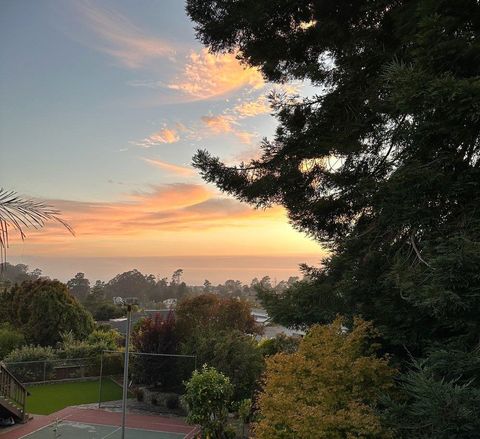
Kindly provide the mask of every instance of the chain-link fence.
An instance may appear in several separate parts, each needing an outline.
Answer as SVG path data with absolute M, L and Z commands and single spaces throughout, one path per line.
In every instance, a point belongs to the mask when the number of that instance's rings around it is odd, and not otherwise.
M 65 359 L 55 359 L 31 361 L 15 362 L 6 363 L 5 365 L 10 372 L 23 384 L 37 384 L 51 382 L 55 382 L 79 380 L 83 380 L 100 376 L 101 357 L 96 357 Z
M 188 380 L 197 366 L 195 356 L 191 355 L 156 354 L 131 352 L 129 356 L 129 367 L 127 408 L 136 410 L 164 413 L 186 414 L 181 400 L 184 393 L 184 382 Z M 120 399 L 124 368 L 124 351 L 105 351 L 100 355 L 83 358 L 63 359 L 54 359 L 5 363 L 6 368 L 24 385 L 31 385 L 75 381 L 98 380 L 98 407 L 120 408 L 122 403 Z
M 190 355 L 155 354 L 131 352 L 129 356 L 129 367 L 127 408 L 131 410 L 184 414 L 184 408 L 182 404 L 182 397 L 184 393 L 184 382 L 189 379 L 196 368 L 196 356 Z M 100 390 L 99 407 L 121 408 L 121 401 L 111 401 L 108 394 L 109 390 L 107 383 L 113 381 L 121 385 L 123 379 L 124 361 L 124 352 L 110 351 L 104 351 L 101 359 L 100 376 Z

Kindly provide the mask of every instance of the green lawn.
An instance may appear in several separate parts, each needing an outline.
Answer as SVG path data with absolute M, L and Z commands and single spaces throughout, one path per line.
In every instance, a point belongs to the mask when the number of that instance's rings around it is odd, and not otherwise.
M 49 414 L 69 406 L 83 404 L 98 402 L 99 396 L 99 380 L 87 381 L 49 384 L 27 387 L 31 395 L 27 399 L 27 412 L 33 414 Z M 102 401 L 107 401 L 118 400 L 122 398 L 122 391 L 121 387 L 110 379 L 104 379 L 102 383 Z

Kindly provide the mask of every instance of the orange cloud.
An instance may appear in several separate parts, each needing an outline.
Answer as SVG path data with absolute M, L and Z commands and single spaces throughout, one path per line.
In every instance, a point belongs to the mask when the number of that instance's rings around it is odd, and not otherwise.
M 159 145 L 163 143 L 174 143 L 180 140 L 180 137 L 177 131 L 173 129 L 164 128 L 164 129 L 154 133 L 140 141 L 135 141 L 130 143 L 146 148 L 149 148 L 153 146 Z
M 125 199 L 115 202 L 85 202 L 65 200 L 50 200 L 49 203 L 62 211 L 63 216 L 73 227 L 79 240 L 88 237 L 102 239 L 106 237 L 141 235 L 162 232 L 205 230 L 233 227 L 245 227 L 247 223 L 284 218 L 284 210 L 278 207 L 263 211 L 256 210 L 247 205 L 231 199 L 217 197 L 203 185 L 193 184 L 171 184 L 160 186 L 154 186 L 150 192 L 137 192 L 127 195 Z M 32 231 L 28 237 L 28 242 L 60 242 L 71 241 L 62 228 L 50 223 L 43 231 Z
M 243 102 L 236 106 L 233 110 L 240 118 L 251 117 L 263 114 L 267 114 L 271 111 L 270 106 L 265 96 L 260 96 L 257 100 L 251 101 Z
M 237 59 L 235 54 L 230 53 L 217 55 L 209 53 L 207 49 L 202 49 L 201 53 L 192 52 L 186 65 L 183 74 L 169 85 L 169 88 L 180 91 L 189 96 L 196 99 L 207 99 L 214 98 L 244 87 L 252 88 L 256 89 L 261 88 L 264 84 L 263 78 L 258 70 L 253 68 L 243 66 Z
M 255 139 L 255 134 L 250 132 L 244 131 L 236 131 L 234 133 L 241 142 L 248 145 L 252 144 L 254 137 Z
M 174 47 L 169 43 L 159 38 L 146 35 L 142 29 L 136 26 L 124 16 L 115 11 L 100 8 L 84 2 L 76 4 L 77 9 L 84 18 L 91 29 L 101 38 L 102 42 L 96 42 L 96 49 L 104 52 L 115 58 L 127 67 L 136 69 L 142 67 L 151 61 L 159 58 L 172 57 L 175 52 Z
M 29 232 L 25 242 L 20 242 L 18 237 L 12 237 L 10 256 L 22 259 L 24 255 L 54 256 L 60 258 L 72 256 L 77 257 L 107 257 L 109 262 L 114 257 L 137 256 L 143 258 L 150 256 L 221 255 L 268 255 L 310 253 L 319 254 L 318 244 L 294 230 L 288 223 L 284 210 L 280 207 L 264 210 L 256 210 L 235 200 L 220 197 L 203 185 L 197 184 L 170 184 L 172 185 L 153 186 L 148 190 L 127 194 L 116 201 L 104 202 L 92 202 L 65 200 L 46 200 L 52 205 L 61 210 L 64 218 L 74 227 L 76 234 L 75 238 L 66 233 L 64 229 L 54 224 L 49 224 L 42 230 Z M 81 270 L 77 266 L 71 265 L 71 270 Z
M 206 125 L 213 134 L 217 135 L 225 133 L 230 133 L 236 136 L 242 143 L 251 144 L 255 134 L 245 131 L 240 130 L 236 127 L 237 123 L 235 117 L 228 115 L 218 115 L 216 116 L 204 116 L 201 118 L 203 123 Z
M 208 126 L 211 131 L 215 134 L 228 133 L 234 131 L 233 125 L 235 122 L 232 116 L 217 115 L 219 116 L 202 116 L 202 120 L 206 126 Z
M 143 158 L 144 161 L 154 166 L 178 175 L 186 176 L 190 176 L 195 174 L 194 170 L 190 168 L 184 167 L 165 162 L 155 159 Z

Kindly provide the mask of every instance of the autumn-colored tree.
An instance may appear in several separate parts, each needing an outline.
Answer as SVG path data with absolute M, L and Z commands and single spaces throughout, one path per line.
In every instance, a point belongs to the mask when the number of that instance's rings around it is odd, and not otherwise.
M 165 320 L 160 314 L 156 314 L 153 318 L 149 317 L 143 319 L 136 325 L 132 334 L 132 344 L 135 350 L 140 353 L 163 354 L 177 354 L 178 343 L 175 320 L 173 313 L 169 313 Z M 183 377 L 179 375 L 175 356 L 146 356 L 140 355 L 135 357 L 132 363 L 132 374 L 136 382 L 147 384 L 154 384 L 165 389 L 172 389 L 181 384 Z
M 180 335 L 185 338 L 198 333 L 199 328 L 203 333 L 207 328 L 215 331 L 228 330 L 237 330 L 249 334 L 256 334 L 261 333 L 261 329 L 256 323 L 251 313 L 251 308 L 248 302 L 231 298 L 223 298 L 213 294 L 204 294 L 194 297 L 187 298 L 180 302 L 176 309 L 177 323 Z
M 264 387 L 258 402 L 261 418 L 255 426 L 256 437 L 260 439 L 286 438 L 305 439 L 385 439 L 393 436 L 381 423 L 375 411 L 380 395 L 387 393 L 393 384 L 394 369 L 389 366 L 387 358 L 380 358 L 374 354 L 377 346 L 371 340 L 377 335 L 371 323 L 355 318 L 351 331 L 346 329 L 344 319 L 337 317 L 331 325 L 314 325 L 302 341 L 297 352 L 289 354 L 281 353 L 268 357 Z

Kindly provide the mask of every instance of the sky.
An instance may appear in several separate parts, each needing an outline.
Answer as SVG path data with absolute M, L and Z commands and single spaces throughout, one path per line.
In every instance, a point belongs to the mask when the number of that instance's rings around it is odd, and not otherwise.
M 28 264 L 43 269 L 46 274 L 66 281 L 80 270 L 93 278 L 108 279 L 118 272 L 134 268 L 163 276 L 177 268 L 183 268 L 186 282 L 202 283 L 205 278 L 217 283 L 232 278 L 246 281 L 255 276 L 269 275 L 280 280 L 298 273 L 298 263 L 318 263 L 326 253 L 317 243 L 292 228 L 280 205 L 264 210 L 256 210 L 206 184 L 191 165 L 192 155 L 199 149 L 207 149 L 230 165 L 256 156 L 260 140 L 275 133 L 276 120 L 270 113 L 266 95 L 277 86 L 266 84 L 258 71 L 241 65 L 233 54 L 213 55 L 196 40 L 193 26 L 180 0 L 102 1 L 38 0 L 0 0 L 0 187 L 43 200 L 59 209 L 75 231 L 75 238 L 55 224 L 38 231 L 29 231 L 24 242 L 12 235 L 9 262 Z M 285 84 L 282 91 L 301 92 L 302 84 Z

